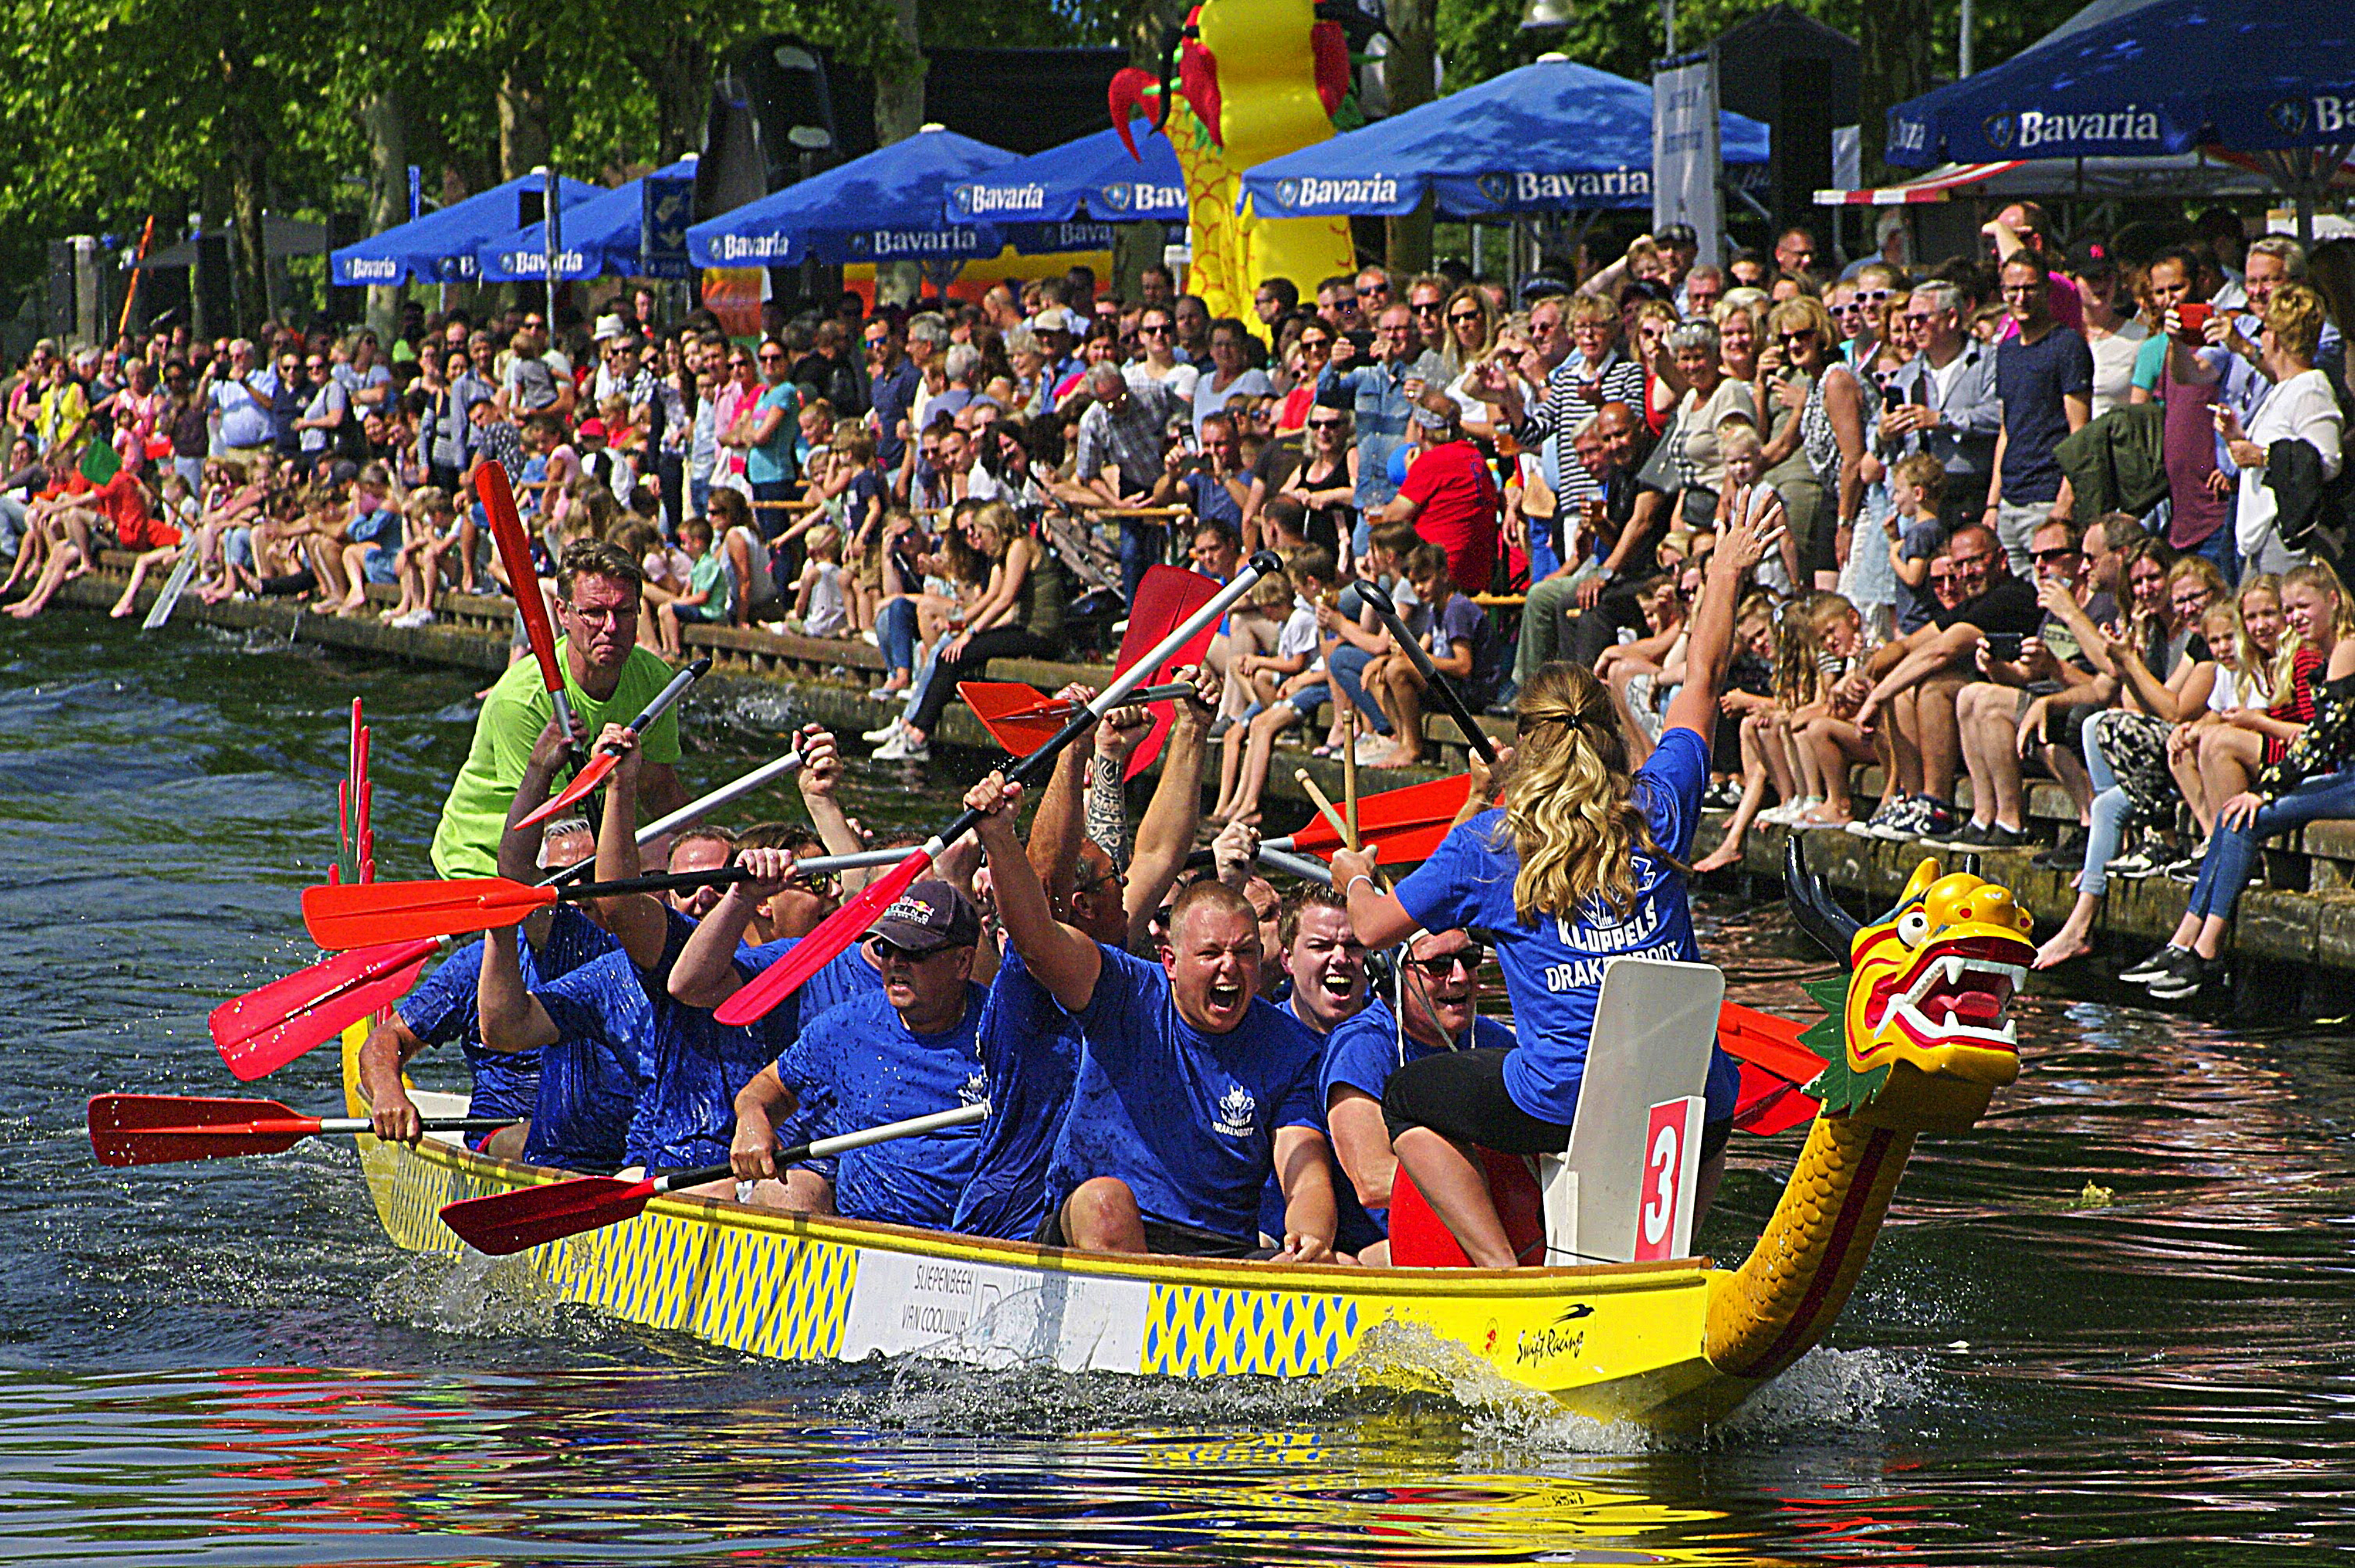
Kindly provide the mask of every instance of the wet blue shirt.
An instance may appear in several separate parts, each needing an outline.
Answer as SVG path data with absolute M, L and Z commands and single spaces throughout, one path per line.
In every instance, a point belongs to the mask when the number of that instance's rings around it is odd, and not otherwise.
M 398 1004 L 397 1012 L 408 1029 L 428 1046 L 459 1042 L 474 1078 L 470 1115 L 531 1117 L 542 1066 L 540 1052 L 493 1052 L 482 1043 L 477 1003 L 484 941 L 479 937 L 457 950 Z M 517 927 L 511 937 L 519 944 L 519 964 L 527 989 L 569 973 L 619 946 L 614 938 L 573 905 L 559 905 L 552 912 L 548 941 L 536 950 Z
M 975 1168 L 956 1209 L 952 1228 L 964 1233 L 1027 1241 L 1038 1234 L 1047 1214 L 1048 1172 L 1057 1138 L 1071 1104 L 1081 1048 L 1081 1026 L 1029 972 L 1018 953 L 1009 947 L 1003 955 L 982 1014 L 977 1044 L 992 1111 L 981 1126 Z
M 951 1029 L 923 1036 L 911 1032 L 879 988 L 814 1018 L 776 1062 L 780 1081 L 805 1100 L 826 1106 L 821 1136 L 843 1134 L 975 1103 L 986 1093 L 975 1038 L 986 993 L 968 984 L 965 1008 Z M 847 1217 L 938 1229 L 947 1228 L 981 1144 L 978 1128 L 969 1125 L 871 1146 L 839 1155 L 835 1200 L 837 1211 Z
M 611 1171 L 626 1163 L 629 1129 L 653 1068 L 646 1049 L 654 1035 L 654 1013 L 632 960 L 618 948 L 533 991 L 559 1032 L 559 1041 L 542 1050 L 538 1089 L 523 1155 L 527 1163 L 573 1170 Z
M 1615 956 L 1700 961 L 1683 877 L 1662 859 L 1638 850 L 1632 860 L 1636 899 L 1624 921 L 1597 896 L 1573 919 L 1548 917 L 1524 924 L 1513 903 L 1519 862 L 1499 810 L 1488 810 L 1453 828 L 1429 860 L 1400 882 L 1396 892 L 1408 915 L 1431 931 L 1476 926 L 1493 932 L 1521 1043 L 1505 1065 L 1505 1084 L 1515 1104 L 1532 1117 L 1567 1126 L 1572 1122 L 1605 959 Z M 1635 780 L 1633 800 L 1646 816 L 1654 843 L 1671 859 L 1689 858 L 1708 777 L 1708 743 L 1691 729 L 1668 730 Z M 1738 1087 L 1738 1064 L 1714 1047 L 1708 1083 L 1709 1120 L 1731 1117 Z
M 853 999 L 882 994 L 881 974 L 867 961 L 856 943 L 819 969 L 779 1006 L 772 1017 L 780 1019 L 787 1039 L 799 1037 L 803 1020 L 812 1020 Z M 776 1125 L 780 1147 L 791 1147 L 826 1136 L 826 1126 L 824 1104 L 805 1100 Z M 790 953 L 800 939 L 785 938 L 755 946 L 740 945 L 737 959 L 741 971 L 757 976 Z M 837 1161 L 831 1157 L 805 1161 L 803 1168 L 831 1181 L 837 1175 Z
M 1404 1062 L 1440 1052 L 1444 1048 L 1427 1045 L 1402 1034 L 1391 1006 L 1378 999 L 1336 1028 L 1327 1039 L 1320 1072 L 1319 1106 L 1328 1118 L 1335 1089 L 1353 1088 L 1380 1103 L 1390 1076 Z M 1342 1219 L 1336 1243 L 1348 1251 L 1359 1251 L 1374 1238 L 1387 1238 L 1387 1208 L 1364 1209 L 1345 1170 L 1336 1177 L 1337 1203 Z M 1512 1030 L 1499 1020 L 1476 1016 L 1466 1048 L 1511 1048 L 1517 1043 Z M 1366 1237 L 1353 1227 L 1353 1216 L 1373 1233 Z
M 1058 1206 L 1083 1181 L 1113 1176 L 1128 1185 L 1145 1216 L 1256 1243 L 1259 1195 L 1273 1167 L 1273 1133 L 1282 1126 L 1317 1126 L 1316 1092 L 1318 1041 L 1298 1020 L 1255 997 L 1239 1028 L 1224 1035 L 1203 1035 L 1179 1016 L 1163 966 L 1099 944 L 1103 968 L 1088 1006 L 1077 1014 L 1084 1038 L 1072 1104 L 1049 1170 L 1050 1200 Z

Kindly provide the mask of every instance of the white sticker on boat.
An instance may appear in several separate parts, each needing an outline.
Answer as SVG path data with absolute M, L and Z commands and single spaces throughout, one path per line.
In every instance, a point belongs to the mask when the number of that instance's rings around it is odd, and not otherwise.
M 850 1360 L 879 1351 L 888 1354 L 920 1352 L 985 1365 L 1052 1364 L 1065 1371 L 1138 1371 L 1141 1360 L 1150 1286 L 1145 1282 L 1040 1271 L 861 1248 L 840 1354 Z

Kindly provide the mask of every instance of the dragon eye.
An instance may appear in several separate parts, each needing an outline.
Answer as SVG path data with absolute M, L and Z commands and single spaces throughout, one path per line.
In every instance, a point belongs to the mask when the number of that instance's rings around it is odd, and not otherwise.
M 1917 906 L 1907 912 L 1897 923 L 1897 934 L 1909 946 L 1918 946 L 1925 940 L 1930 929 L 1930 919 L 1925 910 Z

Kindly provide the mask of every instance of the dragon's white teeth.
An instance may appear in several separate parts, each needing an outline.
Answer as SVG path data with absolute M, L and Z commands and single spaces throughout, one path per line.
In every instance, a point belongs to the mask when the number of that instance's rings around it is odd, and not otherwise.
M 1966 971 L 1966 961 L 1959 955 L 1947 955 L 1943 962 L 1948 987 L 1959 987 Z

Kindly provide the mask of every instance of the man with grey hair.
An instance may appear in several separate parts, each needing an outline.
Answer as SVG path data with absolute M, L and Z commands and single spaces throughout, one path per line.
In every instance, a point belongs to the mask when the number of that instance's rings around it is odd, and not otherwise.
M 1171 417 L 1184 413 L 1183 407 L 1161 382 L 1131 382 L 1118 365 L 1106 359 L 1091 368 L 1086 385 L 1091 400 L 1079 423 L 1074 482 L 1111 507 L 1132 506 L 1151 490 L 1164 471 L 1164 453 Z M 1167 558 L 1166 528 L 1141 518 L 1121 518 L 1121 557 L 1124 597 L 1131 606 L 1146 567 Z
M 269 368 L 254 369 L 255 346 L 250 339 L 238 338 L 229 345 L 226 368 L 217 357 L 208 366 L 197 396 L 217 414 L 218 457 L 243 473 L 260 453 L 272 448 L 273 430 L 270 410 L 279 389 L 275 373 Z
M 1953 283 L 1940 280 L 1914 287 L 1902 312 L 1891 320 L 1891 334 L 1907 333 L 1915 352 L 1889 382 L 1878 435 L 1885 462 L 1923 452 L 1937 458 L 1947 474 L 1946 494 L 1953 496 L 1984 496 L 1989 480 L 2001 416 L 1995 390 L 1995 352 L 1970 335 L 1963 325 L 1960 293 Z

